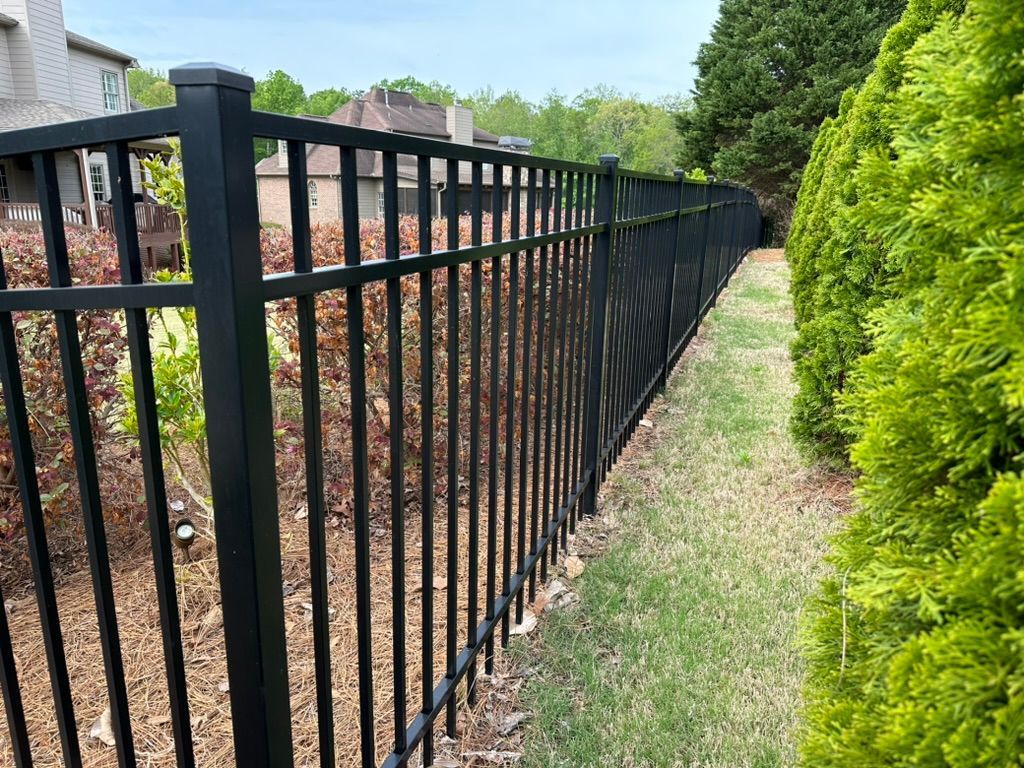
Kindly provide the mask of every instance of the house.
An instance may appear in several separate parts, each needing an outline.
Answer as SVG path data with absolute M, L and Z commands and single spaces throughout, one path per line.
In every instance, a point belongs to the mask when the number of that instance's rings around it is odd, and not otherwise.
M 61 0 L 0 0 L 0 131 L 27 128 L 46 124 L 119 113 L 131 110 L 126 74 L 129 68 L 138 66 L 135 57 L 65 29 Z M 109 199 L 111 187 L 106 155 L 101 151 L 58 152 L 56 162 L 65 220 L 72 224 L 99 225 L 103 212 L 97 213 L 97 204 Z M 38 221 L 39 215 L 32 165 L 29 157 L 0 159 L 0 220 Z M 134 189 L 140 196 L 143 191 L 137 158 L 132 159 Z M 133 147 L 140 154 L 148 149 L 141 145 Z M 148 148 L 159 152 L 159 145 Z
M 422 102 L 409 93 L 374 88 L 361 97 L 348 102 L 324 120 L 335 123 L 487 148 L 522 152 L 529 147 L 518 140 L 515 146 L 501 146 L 499 137 L 474 126 L 472 110 L 462 105 L 445 106 Z M 311 145 L 307 149 L 308 199 L 311 224 L 341 219 L 340 154 L 335 146 Z M 277 152 L 256 165 L 261 221 L 291 225 L 287 153 L 282 141 Z M 384 204 L 382 155 L 378 152 L 356 150 L 357 188 L 360 218 L 382 217 Z M 415 157 L 398 155 L 398 201 L 400 214 L 417 213 L 417 171 Z M 445 161 L 433 159 L 431 165 L 432 208 L 435 213 L 446 209 L 447 189 L 447 170 Z M 471 168 L 469 163 L 460 162 L 458 198 L 459 211 L 467 212 L 470 206 Z M 490 207 L 493 179 L 492 166 L 484 164 L 485 209 Z M 506 168 L 503 188 L 510 188 L 511 176 Z M 503 206 L 508 206 L 508 194 L 503 193 Z

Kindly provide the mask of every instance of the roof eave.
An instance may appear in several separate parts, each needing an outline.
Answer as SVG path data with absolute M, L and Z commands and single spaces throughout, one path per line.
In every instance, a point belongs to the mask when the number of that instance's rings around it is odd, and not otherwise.
M 139 64 L 136 58 L 130 55 L 109 47 L 73 32 L 68 32 L 66 36 L 68 47 L 93 53 L 117 60 L 124 64 L 129 68 L 139 68 Z

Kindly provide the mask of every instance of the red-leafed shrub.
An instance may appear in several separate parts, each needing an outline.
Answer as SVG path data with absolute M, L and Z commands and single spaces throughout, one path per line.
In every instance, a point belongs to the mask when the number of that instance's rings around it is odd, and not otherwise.
M 46 515 L 54 522 L 77 509 L 78 493 L 72 440 L 67 421 L 67 405 L 56 325 L 51 312 L 14 312 L 13 318 L 40 490 Z M 77 323 L 98 463 L 104 480 L 103 489 L 127 489 L 130 485 L 120 481 L 125 472 L 124 449 L 119 429 L 123 402 L 118 387 L 119 367 L 126 356 L 126 345 L 120 313 L 94 310 L 77 313 Z M 119 273 L 115 240 L 104 231 L 71 229 L 66 232 L 73 282 L 91 285 L 118 283 Z M 42 233 L 0 228 L 0 249 L 10 289 L 48 286 L 47 263 Z M 10 537 L 22 525 L 22 513 L 5 408 L 0 402 L 0 539 Z M 110 498 L 107 511 L 114 520 L 132 516 L 131 500 Z
M 140 510 L 141 465 L 129 459 L 137 446 L 127 352 L 120 311 L 78 312 L 78 323 L 105 513 L 110 520 L 135 520 Z M 41 489 L 48 518 L 55 522 L 78 508 L 77 484 L 56 329 L 51 312 L 13 313 Z M 315 295 L 327 507 L 336 512 L 346 512 L 351 496 L 352 440 L 346 294 L 343 288 Z M 277 444 L 282 504 L 295 502 L 305 493 L 299 339 L 295 299 L 268 304 L 267 319 L 271 350 Z M 368 455 L 373 506 L 378 510 L 385 502 L 390 478 L 388 376 L 387 295 L 385 281 L 363 286 L 368 422 Z M 408 488 L 418 488 L 422 445 L 420 277 L 412 274 L 400 280 L 401 298 L 404 470 Z M 448 272 L 439 268 L 431 274 L 432 303 L 435 489 L 446 493 L 447 433 Z M 196 440 L 185 440 L 162 399 L 157 403 L 164 445 L 183 487 L 199 500 L 208 493 L 208 479 L 203 472 L 201 391 L 197 361 L 188 389 L 198 394 Z M 115 239 L 104 231 L 68 230 L 68 243 L 74 281 L 87 285 L 115 284 L 119 278 Z M 45 247 L 40 232 L 0 230 L 0 242 L 10 288 L 47 286 Z M 459 369 L 460 437 L 457 447 L 464 477 L 469 453 L 471 265 L 459 266 Z M 492 266 L 488 258 L 481 263 L 481 368 L 480 409 L 481 463 L 489 459 Z M 0 538 L 7 538 L 20 527 L 22 517 L 5 414 L 0 414 Z M 503 450 L 507 393 L 508 307 L 511 271 L 505 258 L 499 282 L 501 295 L 499 334 L 499 451 Z M 283 228 L 262 231 L 261 246 L 265 274 L 293 271 L 292 234 Z M 344 240 L 341 224 L 315 225 L 311 234 L 315 267 L 343 264 Z M 159 397 L 173 398 L 174 387 L 163 379 L 174 372 L 159 355 L 168 350 L 168 329 L 155 319 L 151 324 Z M 384 258 L 384 226 L 379 219 L 361 222 L 361 259 Z M 418 252 L 418 220 L 403 216 L 398 230 L 401 255 Z M 520 263 L 516 397 L 520 402 L 525 264 Z M 447 248 L 446 221 L 432 222 L 434 250 Z M 470 218 L 460 218 L 459 246 L 470 244 Z M 483 232 L 491 233 L 491 218 L 484 215 Z M 510 222 L 506 216 L 502 229 L 508 234 Z
M 351 495 L 351 421 L 346 302 L 344 289 L 316 295 L 317 347 L 321 389 L 326 495 L 329 510 L 346 511 Z M 372 507 L 379 509 L 386 500 L 390 475 L 388 388 L 389 384 L 386 283 L 377 281 L 363 286 L 368 416 L 368 453 Z M 268 307 L 268 324 L 273 340 L 283 352 L 274 373 L 279 462 L 283 462 L 281 476 L 303 478 L 299 348 L 295 301 L 282 301 Z M 422 452 L 421 387 L 421 352 L 420 283 L 418 274 L 401 278 L 403 413 L 406 487 L 418 488 Z M 432 273 L 434 361 L 434 426 L 435 486 L 437 493 L 446 493 L 447 425 L 448 276 L 445 268 Z M 464 476 L 468 452 L 470 381 L 470 346 L 471 266 L 459 267 L 459 345 L 460 453 Z M 488 457 L 490 349 L 491 264 L 487 259 L 481 265 L 482 284 L 481 405 L 481 460 L 485 465 Z M 344 263 L 344 239 L 341 224 L 315 225 L 310 233 L 315 268 Z M 293 268 L 291 232 L 277 229 L 262 232 L 263 265 L 266 273 L 287 272 Z M 384 228 L 381 220 L 364 220 L 361 224 L 361 260 L 384 258 Z M 508 316 L 509 274 L 506 265 L 501 283 L 500 367 L 504 371 L 509 340 Z M 418 220 L 404 216 L 399 223 L 399 250 L 402 255 L 418 252 Z M 443 250 L 447 243 L 446 223 L 439 219 L 432 226 L 434 250 Z M 499 376 L 499 418 L 503 423 L 507 394 L 505 374 Z M 470 243 L 470 218 L 460 218 L 459 242 L 462 247 Z M 521 291 L 517 338 L 522 338 L 522 295 Z M 490 217 L 485 217 L 482 231 L 490 233 Z M 520 265 L 520 286 L 524 282 Z

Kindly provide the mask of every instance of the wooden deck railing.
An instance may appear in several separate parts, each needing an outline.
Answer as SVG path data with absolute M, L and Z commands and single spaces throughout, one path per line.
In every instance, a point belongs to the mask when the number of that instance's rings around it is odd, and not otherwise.
M 135 204 L 137 228 L 140 235 L 155 234 L 180 236 L 180 220 L 171 208 L 153 203 L 140 203 Z M 113 210 L 110 204 L 97 204 L 96 209 L 99 227 L 113 230 Z
M 142 251 L 145 265 L 151 269 L 156 269 L 162 258 L 169 258 L 170 269 L 177 271 L 180 266 L 180 245 L 182 238 L 180 220 L 171 208 L 153 203 L 135 203 L 135 210 L 140 247 Z M 0 203 L 0 227 L 6 223 L 41 223 L 40 204 L 30 202 Z M 63 204 L 62 209 L 64 224 L 76 226 L 86 226 L 88 216 L 85 204 Z M 96 227 L 114 232 L 113 207 L 107 203 L 95 203 Z M 159 253 L 165 253 L 164 257 L 159 257 Z
M 180 223 L 178 217 L 171 208 L 153 203 L 141 202 L 134 204 L 139 235 L 180 235 Z M 24 222 L 41 222 L 40 206 L 33 202 L 0 202 L 0 223 L 7 221 Z M 62 207 L 64 223 L 84 226 L 87 220 L 86 206 L 82 204 L 64 204 Z M 111 205 L 106 203 L 96 203 L 96 227 L 113 230 L 113 210 Z
M 0 223 L 7 221 L 24 222 L 41 222 L 40 206 L 36 203 L 27 202 L 0 202 Z M 64 222 L 68 224 L 84 225 L 87 217 L 84 204 L 66 204 L 62 206 Z

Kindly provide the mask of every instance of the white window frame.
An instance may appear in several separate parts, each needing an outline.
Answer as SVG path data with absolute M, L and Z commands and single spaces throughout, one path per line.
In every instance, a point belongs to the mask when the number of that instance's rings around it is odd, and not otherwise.
M 312 209 L 317 209 L 319 206 L 318 186 L 316 180 L 309 180 L 307 187 L 309 206 Z
M 377 209 L 378 217 L 383 217 L 385 209 L 385 200 L 383 191 L 379 191 L 377 194 Z
M 89 163 L 89 167 L 90 181 L 92 188 L 93 199 L 97 202 L 105 202 L 108 197 L 105 170 L 101 163 Z
M 0 203 L 7 203 L 11 202 L 10 188 L 6 165 L 0 162 Z
M 120 84 L 118 76 L 116 72 L 101 70 L 101 87 L 103 98 L 104 110 L 108 113 L 119 113 L 121 110 L 121 99 Z

